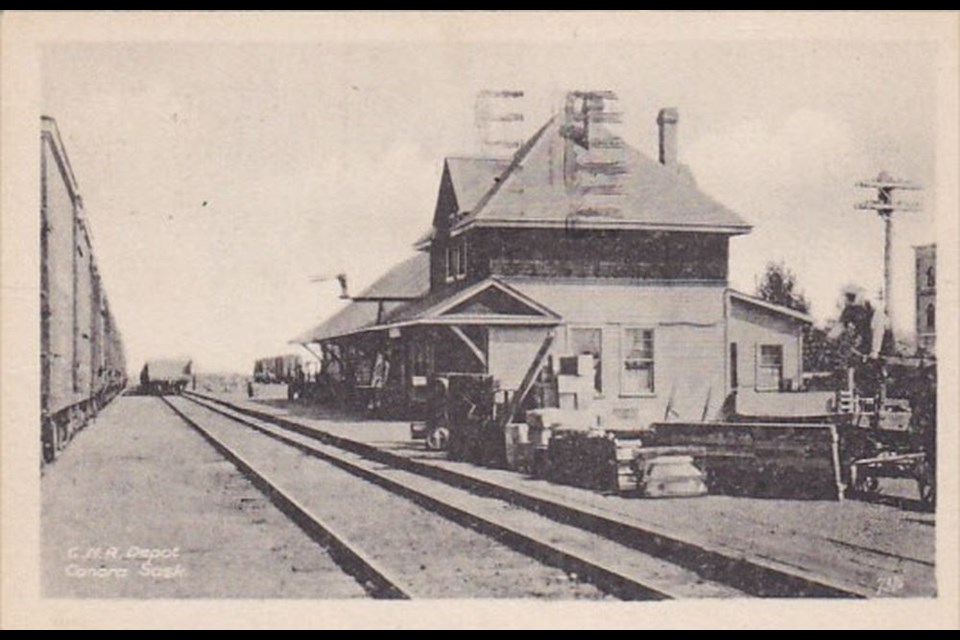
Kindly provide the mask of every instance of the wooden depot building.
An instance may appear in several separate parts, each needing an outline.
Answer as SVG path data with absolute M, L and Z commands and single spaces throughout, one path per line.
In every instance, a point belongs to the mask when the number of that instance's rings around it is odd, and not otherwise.
M 360 388 L 381 382 L 385 402 L 401 415 L 421 401 L 429 375 L 444 372 L 489 373 L 503 390 L 517 390 L 547 335 L 553 363 L 574 355 L 588 384 L 579 397 L 610 418 L 640 425 L 667 419 L 698 420 L 714 418 L 734 390 L 738 405 L 756 414 L 796 413 L 802 372 L 802 334 L 811 317 L 729 289 L 728 280 L 730 240 L 752 229 L 741 217 L 700 191 L 688 169 L 678 162 L 676 147 L 677 110 L 664 108 L 658 116 L 659 152 L 656 160 L 624 144 L 605 123 L 603 99 L 570 93 L 564 112 L 550 119 L 508 159 L 454 157 L 445 159 L 431 230 L 416 244 L 417 254 L 393 268 L 326 322 L 294 340 L 322 357 L 325 371 Z

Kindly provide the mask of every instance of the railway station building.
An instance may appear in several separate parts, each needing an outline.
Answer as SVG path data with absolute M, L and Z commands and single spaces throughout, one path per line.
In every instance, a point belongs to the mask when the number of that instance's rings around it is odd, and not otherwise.
M 824 396 L 801 393 L 803 328 L 812 321 L 809 316 L 730 289 L 728 281 L 730 241 L 752 230 L 748 222 L 701 191 L 677 155 L 677 111 L 664 108 L 658 116 L 659 152 L 655 159 L 621 142 L 603 123 L 601 103 L 572 97 L 565 112 L 550 119 L 508 159 L 452 157 L 445 159 L 431 228 L 416 244 L 417 253 L 388 272 L 337 314 L 294 340 L 324 359 L 324 368 L 350 380 L 360 388 L 382 383 L 384 401 L 401 414 L 422 402 L 429 375 L 442 372 L 489 373 L 504 392 L 516 390 L 544 348 L 555 369 L 574 374 L 560 389 L 560 406 L 589 406 L 610 421 L 644 425 L 654 421 L 711 419 L 732 408 L 751 415 L 824 414 Z

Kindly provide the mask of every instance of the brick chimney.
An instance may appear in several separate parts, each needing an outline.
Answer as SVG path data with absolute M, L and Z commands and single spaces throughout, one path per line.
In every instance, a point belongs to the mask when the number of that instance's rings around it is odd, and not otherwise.
M 676 108 L 665 108 L 660 110 L 657 118 L 657 122 L 659 129 L 659 160 L 661 164 L 672 167 L 677 165 L 677 134 L 678 112 Z

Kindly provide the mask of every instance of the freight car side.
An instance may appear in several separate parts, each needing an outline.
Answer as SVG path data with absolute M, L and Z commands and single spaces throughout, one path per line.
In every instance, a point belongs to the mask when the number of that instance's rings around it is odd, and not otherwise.
M 79 205 L 79 197 L 53 128 L 45 126 L 42 138 L 41 171 L 41 259 L 42 279 L 41 304 L 42 430 L 43 457 L 49 462 L 68 440 L 76 419 L 76 407 L 80 397 L 75 366 L 77 360 L 75 335 L 76 315 L 75 277 L 76 209 Z
M 124 348 L 122 339 L 109 306 L 109 300 L 104 296 L 103 320 L 104 382 L 103 388 L 104 400 L 101 404 L 105 405 L 123 390 L 127 383 L 127 366 Z
M 145 392 L 157 395 L 176 394 L 178 395 L 184 391 L 193 380 L 193 365 L 191 360 L 153 360 L 144 364 L 140 374 L 141 386 Z
M 282 373 L 281 378 L 282 382 L 289 383 L 297 381 L 299 375 L 302 370 L 302 358 L 298 355 L 286 355 L 281 358 L 282 363 L 281 368 Z
M 43 460 L 50 463 L 70 439 L 100 408 L 120 391 L 125 383 L 122 343 L 112 318 L 106 309 L 106 294 L 96 264 L 91 236 L 84 217 L 82 200 L 55 121 L 44 116 L 41 131 L 41 426 L 41 441 Z
M 272 382 L 271 376 L 272 366 L 272 358 L 262 358 L 255 361 L 253 376 L 255 382 L 262 383 L 267 383 Z
M 94 410 L 99 410 L 103 400 L 105 363 L 103 346 L 105 339 L 103 323 L 103 307 L 105 295 L 100 274 L 95 262 L 91 259 L 91 287 L 92 291 L 91 300 L 90 351 L 91 356 L 90 371 Z
M 295 381 L 302 370 L 302 358 L 297 355 L 285 355 L 266 358 L 262 358 L 255 361 L 253 375 L 255 383 L 289 383 Z
M 92 409 L 89 405 L 94 395 L 93 372 L 93 361 L 94 339 L 93 335 L 95 291 L 93 276 L 92 246 L 87 228 L 81 216 L 82 206 L 77 208 L 77 235 L 74 276 L 75 280 L 75 311 L 74 340 L 76 345 L 74 367 L 75 390 L 79 395 L 80 409 L 84 419 L 90 414 Z

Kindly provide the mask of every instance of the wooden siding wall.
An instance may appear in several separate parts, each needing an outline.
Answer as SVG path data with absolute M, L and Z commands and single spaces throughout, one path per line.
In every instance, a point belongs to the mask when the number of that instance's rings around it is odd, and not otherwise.
M 92 392 L 92 342 L 93 310 L 91 304 L 93 294 L 91 276 L 92 276 L 91 261 L 92 250 L 87 236 L 79 222 L 77 228 L 77 240 L 75 249 L 77 264 L 76 268 L 77 352 L 77 389 L 83 398 L 89 398 Z
M 520 385 L 535 356 L 550 329 L 535 327 L 489 327 L 488 369 L 499 382 L 500 389 L 515 391 Z
M 663 420 L 669 405 L 672 419 L 700 420 L 706 407 L 708 417 L 714 417 L 725 398 L 725 353 L 723 304 L 724 288 L 719 286 L 654 286 L 559 284 L 542 283 L 531 280 L 526 282 L 510 281 L 512 285 L 564 316 L 566 324 L 558 329 L 557 339 L 551 352 L 553 356 L 571 355 L 570 331 L 577 327 L 601 329 L 603 395 L 593 400 L 593 409 L 602 414 L 609 425 L 616 428 L 643 427 L 652 422 Z M 641 396 L 622 393 L 621 374 L 623 367 L 623 331 L 627 326 L 654 330 L 655 389 L 653 394 Z M 502 359 L 493 356 L 494 346 L 491 338 L 491 373 L 498 377 Z M 530 347 L 535 353 L 537 344 Z
M 600 231 L 549 229 L 478 229 L 467 233 L 469 272 L 474 279 L 492 275 L 548 277 L 578 277 L 709 280 L 723 281 L 727 280 L 728 238 L 719 234 L 628 231 Z
M 731 300 L 728 341 L 738 345 L 738 395 L 757 394 L 775 394 L 775 392 L 757 390 L 757 367 L 759 356 L 759 345 L 781 345 L 783 349 L 783 378 L 791 380 L 798 384 L 802 376 L 802 323 L 747 303 Z
M 91 273 L 92 296 L 91 309 L 91 379 L 95 388 L 99 386 L 104 368 L 104 350 L 102 286 L 99 278 L 95 273 Z
M 75 214 L 74 205 L 50 142 L 45 135 L 43 139 L 42 152 L 44 199 L 47 220 L 46 239 L 48 246 L 46 269 L 49 289 L 47 300 L 49 307 L 48 327 L 49 333 L 49 403 L 48 410 L 52 414 L 74 403 L 80 395 L 72 391 L 74 387 L 74 369 L 76 358 L 74 338 L 75 312 L 74 302 L 76 257 L 75 244 Z

